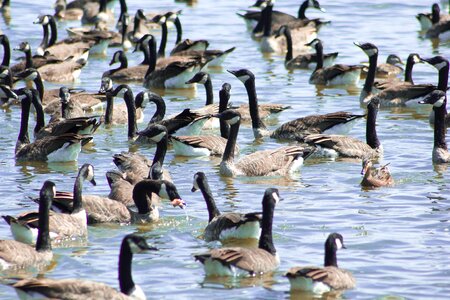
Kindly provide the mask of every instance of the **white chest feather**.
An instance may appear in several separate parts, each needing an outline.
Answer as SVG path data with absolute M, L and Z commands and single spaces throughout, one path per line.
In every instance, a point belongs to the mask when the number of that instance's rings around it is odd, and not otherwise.
M 47 155 L 47 158 L 48 162 L 57 162 L 72 161 L 76 161 L 81 150 L 81 143 L 76 143 L 72 144 L 68 143 L 65 143 L 62 147 L 55 151 Z
M 349 72 L 347 72 L 344 74 L 340 76 L 337 76 L 329 81 L 328 84 L 329 85 L 345 85 L 349 84 L 356 85 L 358 82 L 360 78 L 361 69 L 357 69 L 357 70 Z
M 205 272 L 207 276 L 221 276 L 242 277 L 247 276 L 250 274 L 246 271 L 231 265 L 229 267 L 224 265 L 218 261 L 210 259 L 207 259 L 204 264 L 204 266 Z
M 196 84 L 186 84 L 187 81 L 191 79 L 194 75 L 196 72 L 200 71 L 200 67 L 198 67 L 194 66 L 187 69 L 176 76 L 166 79 L 164 83 L 165 88 L 196 88 Z
M 253 221 L 255 222 L 248 222 L 238 227 L 234 227 L 229 229 L 226 229 L 221 231 L 219 236 L 220 240 L 233 239 L 247 239 L 251 238 L 258 239 L 261 231 L 259 222 L 257 221 Z
M 173 140 L 173 148 L 176 156 L 187 156 L 191 157 L 202 156 L 209 156 L 211 152 L 207 149 L 206 148 L 194 147 L 176 140 Z
M 290 278 L 289 280 L 291 285 L 291 290 L 295 290 L 311 292 L 317 294 L 321 294 L 327 292 L 328 292 L 332 289 L 329 286 L 321 282 L 316 282 L 311 279 L 312 278 L 302 277 L 298 277 L 294 278 Z

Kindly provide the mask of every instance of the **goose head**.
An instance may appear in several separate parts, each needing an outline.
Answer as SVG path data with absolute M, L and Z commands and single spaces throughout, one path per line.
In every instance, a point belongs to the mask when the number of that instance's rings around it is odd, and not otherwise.
M 255 80 L 255 76 L 254 75 L 250 70 L 246 69 L 241 69 L 237 70 L 227 70 L 227 71 L 235 76 L 242 82 L 245 84 L 250 80 Z
M 431 58 L 425 59 L 421 58 L 421 61 L 429 64 L 436 68 L 439 71 L 445 67 L 449 68 L 449 61 L 445 58 L 442 56 L 436 56 Z
M 390 54 L 387 58 L 386 62 L 389 64 L 394 65 L 401 64 L 399 65 L 404 65 L 404 64 L 400 57 L 394 54 Z
M 143 51 L 143 50 L 146 46 L 147 45 L 149 40 L 153 38 L 153 35 L 149 34 L 144 34 L 140 39 L 136 41 L 136 45 L 134 51 L 133 49 L 133 54 L 134 52 Z
M 124 52 L 125 51 L 119 50 L 115 52 L 109 64 L 110 66 L 116 63 L 122 63 L 122 61 L 127 60 L 126 56 Z
M 337 233 L 331 233 L 328 237 L 325 243 L 325 248 L 327 252 L 327 249 L 331 249 L 334 251 L 336 251 L 342 249 L 346 249 L 345 245 L 344 244 L 343 237 L 341 234 Z
M 189 80 L 185 82 L 187 83 L 185 84 L 190 84 L 194 83 L 205 84 L 210 77 L 211 76 L 207 73 L 202 71 L 197 73 Z
M 150 100 L 155 94 L 151 92 L 147 91 L 140 91 L 135 97 L 135 102 L 136 108 L 140 108 L 144 109 L 151 100 Z M 160 97 L 157 95 L 156 95 L 156 96 Z
M 48 180 L 46 181 L 45 181 L 40 191 L 40 202 L 44 203 L 46 207 L 44 207 L 48 210 L 50 209 L 51 205 L 56 193 L 56 187 L 54 182 Z
M 151 20 L 151 22 L 156 23 L 160 25 L 164 24 L 165 22 L 166 24 L 167 18 L 165 14 L 163 15 L 158 15 L 154 16 Z
M 66 87 L 61 87 L 59 91 L 59 95 L 61 103 L 68 103 L 70 100 L 70 96 L 69 89 Z
M 321 7 L 319 2 L 316 0 L 307 0 L 307 7 L 310 8 L 314 8 L 320 10 L 322 12 L 326 12 L 326 10 Z
M 31 51 L 31 48 L 28 42 L 24 41 L 26 42 L 21 42 L 17 47 L 13 48 L 13 50 L 18 51 L 24 52 Z
M 147 17 L 146 17 L 143 9 L 139 9 L 136 11 L 135 18 L 137 18 L 139 20 L 147 21 Z
M 368 158 L 364 158 L 362 161 L 362 166 L 361 175 L 365 175 L 367 172 L 373 165 L 372 161 Z
M 170 200 L 172 205 L 175 207 L 177 206 L 183 209 L 186 205 L 185 201 L 181 199 L 181 197 L 178 192 L 176 187 L 172 182 L 164 180 L 157 180 L 160 184 L 160 188 L 158 192 L 157 193 L 161 198 Z
M 165 16 L 168 22 L 173 22 L 171 23 L 175 22 L 175 21 L 179 16 L 182 12 L 182 10 L 177 10 L 179 11 L 170 11 L 165 14 Z
M 355 45 L 364 51 L 368 57 L 371 57 L 378 54 L 378 47 L 371 43 L 362 43 L 362 44 L 358 42 L 354 42 Z
M 407 64 L 410 60 L 410 63 L 422 63 L 421 56 L 420 58 L 419 54 L 415 53 L 411 53 L 411 55 L 410 53 L 407 59 Z
M 227 110 L 213 116 L 219 118 L 229 125 L 234 125 L 240 122 L 241 116 L 239 112 L 235 110 L 231 109 L 227 109 Z
M 54 18 L 50 15 L 41 15 L 32 23 L 35 24 L 48 25 L 50 22 L 51 18 Z
M 113 84 L 112 80 L 108 77 L 103 77 L 101 80 L 101 86 L 98 93 L 103 94 L 107 92 L 112 92 L 113 90 Z
M 433 106 L 434 107 L 442 107 L 446 101 L 446 93 L 440 90 L 434 90 L 426 96 L 423 100 L 419 101 L 420 104 L 429 104 Z
M 94 168 L 91 164 L 85 163 L 87 164 L 83 164 L 79 171 L 79 177 L 80 175 L 82 179 L 85 180 L 89 181 L 92 185 L 96 186 L 96 182 L 94 176 Z
M 201 172 L 197 172 L 194 176 L 193 185 L 191 189 L 191 192 L 195 192 L 200 189 L 201 189 L 200 187 L 204 185 L 202 184 L 206 181 L 206 177 L 205 173 Z
M 140 253 L 148 250 L 152 250 L 154 251 L 158 250 L 157 248 L 149 246 L 146 240 L 142 237 L 135 234 L 130 234 L 125 236 L 123 242 L 127 243 L 133 254 L 138 253 Z
M 163 178 L 163 172 L 161 164 L 159 161 L 157 161 L 151 166 L 149 174 L 150 174 L 150 179 L 157 180 L 162 180 Z
M 273 202 L 273 205 L 278 204 L 281 200 L 279 193 L 279 190 L 276 188 L 268 188 L 265 190 L 263 201 L 265 200 L 264 199 L 270 199 L 269 201 Z M 263 202 L 263 205 L 264 207 L 264 203 Z
M 144 136 L 157 143 L 161 141 L 164 137 L 168 135 L 167 129 L 165 126 L 157 124 L 152 124 L 145 129 L 136 134 Z

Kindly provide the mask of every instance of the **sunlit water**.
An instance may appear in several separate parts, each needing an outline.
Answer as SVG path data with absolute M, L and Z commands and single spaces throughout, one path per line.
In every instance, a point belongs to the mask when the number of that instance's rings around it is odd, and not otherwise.
M 55 262 L 45 276 L 51 278 L 86 278 L 108 283 L 117 288 L 117 257 L 122 236 L 134 231 L 146 237 L 160 251 L 135 256 L 132 276 L 150 298 L 281 299 L 290 297 L 288 280 L 281 275 L 290 267 L 297 265 L 321 265 L 323 261 L 323 243 L 329 233 L 339 231 L 344 237 L 347 248 L 337 253 L 340 266 L 353 272 L 357 280 L 357 288 L 343 293 L 347 299 L 447 299 L 450 291 L 449 210 L 449 170 L 435 170 L 431 162 L 432 132 L 427 119 L 430 107 L 417 109 L 381 109 L 378 119 L 378 131 L 385 150 L 383 162 L 389 163 L 397 184 L 393 187 L 370 190 L 360 189 L 360 161 L 309 160 L 296 178 L 289 179 L 221 178 L 218 174 L 218 158 L 175 158 L 171 149 L 167 154 L 165 166 L 169 169 L 181 195 L 188 204 L 186 213 L 164 203 L 160 222 L 146 226 L 97 226 L 89 228 L 89 242 L 87 246 L 55 249 Z M 215 95 L 224 81 L 232 84 L 231 99 L 235 104 L 247 102 L 244 85 L 224 70 L 246 67 L 254 72 L 260 101 L 289 104 L 294 108 L 284 112 L 278 118 L 279 122 L 310 114 L 342 110 L 363 113 L 359 103 L 359 86 L 350 92 L 340 89 L 319 90 L 308 82 L 310 71 L 303 70 L 288 72 L 283 65 L 283 57 L 262 55 L 244 23 L 235 13 L 252 3 L 247 1 L 199 1 L 191 6 L 167 0 L 147 2 L 128 0 L 130 13 L 141 7 L 147 12 L 183 9 L 184 38 L 207 38 L 211 49 L 226 49 L 236 45 L 236 50 L 229 56 L 222 69 L 211 71 Z M 268 187 L 278 187 L 284 200 L 276 207 L 274 225 L 274 242 L 281 259 L 281 266 L 271 277 L 240 280 L 223 279 L 215 280 L 205 279 L 202 266 L 193 260 L 193 255 L 221 245 L 199 239 L 207 219 L 206 207 L 200 193 L 191 194 L 192 177 L 198 170 L 206 173 L 221 211 L 254 211 L 260 209 L 263 192 Z M 419 12 L 428 12 L 433 1 L 390 1 L 386 0 L 366 1 L 336 0 L 321 3 L 327 12 L 308 11 L 309 16 L 332 20 L 331 24 L 319 32 L 326 52 L 339 51 L 338 63 L 355 64 L 368 61 L 363 52 L 353 45 L 354 41 L 375 43 L 380 48 L 380 61 L 384 61 L 388 54 L 394 53 L 405 59 L 410 52 L 416 52 L 425 57 L 438 54 L 450 57 L 449 45 L 442 44 L 434 48 L 431 41 L 418 38 L 419 25 L 414 16 Z M 81 153 L 77 164 L 16 164 L 13 154 L 20 120 L 19 108 L 1 112 L 3 120 L 0 139 L 1 213 L 14 215 L 37 207 L 27 197 L 36 196 L 44 180 L 49 179 L 55 181 L 59 190 L 71 190 L 78 166 L 88 162 L 95 166 L 97 187 L 85 186 L 84 193 L 106 195 L 109 191 L 104 173 L 114 167 L 111 156 L 121 151 L 137 150 L 150 157 L 155 150 L 150 147 L 134 147 L 126 140 L 126 127 L 100 128 L 96 134 L 94 145 Z M 1 22 L 1 29 L 10 37 L 12 48 L 27 39 L 35 50 L 40 41 L 41 27 L 31 24 L 38 13 L 53 13 L 50 1 L 12 1 L 12 17 L 9 25 Z M 75 85 L 95 92 L 99 87 L 101 73 L 109 68 L 108 63 L 115 49 L 108 49 L 108 57 L 92 57 Z M 169 115 L 187 107 L 202 107 L 205 97 L 203 87 L 198 87 L 197 92 L 188 93 L 168 91 L 165 96 Z M 277 142 L 268 139 L 261 143 L 254 143 L 251 128 L 242 125 L 238 140 L 243 153 L 277 147 Z M 417 65 L 413 76 L 416 82 L 437 83 L 437 73 L 430 67 Z M 276 9 L 296 14 L 300 1 L 278 1 Z M 365 140 L 365 124 L 361 121 L 351 132 L 352 136 Z M 15 298 L 13 289 L 0 284 L 0 299 Z M 12 239 L 8 226 L 4 223 L 0 228 L 0 237 Z M 141 61 L 140 53 L 128 54 L 131 66 Z M 60 25 L 60 36 L 65 36 L 63 26 L 78 26 L 77 21 Z M 151 117 L 154 107 L 150 104 L 146 110 L 146 122 Z M 138 84 L 132 84 L 135 94 L 143 88 Z M 171 28 L 170 49 L 175 35 Z

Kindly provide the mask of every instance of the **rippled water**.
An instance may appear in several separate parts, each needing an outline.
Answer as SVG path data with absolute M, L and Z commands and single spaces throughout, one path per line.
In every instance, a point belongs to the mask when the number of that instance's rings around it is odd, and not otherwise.
M 170 150 L 165 160 L 181 195 L 189 203 L 186 213 L 165 205 L 158 223 L 147 226 L 97 226 L 89 228 L 89 245 L 76 248 L 55 249 L 56 261 L 44 276 L 52 278 L 87 278 L 105 282 L 117 287 L 117 256 L 122 237 L 127 233 L 139 232 L 161 251 L 135 256 L 133 267 L 134 280 L 144 289 L 148 298 L 196 298 L 203 297 L 231 299 L 282 299 L 291 296 L 301 299 L 303 295 L 290 295 L 288 280 L 281 275 L 290 267 L 297 265 L 320 265 L 323 261 L 323 243 L 329 232 L 341 232 L 348 248 L 337 253 L 340 266 L 352 271 L 357 279 L 357 288 L 343 294 L 348 299 L 400 298 L 427 299 L 447 298 L 450 291 L 449 212 L 449 170 L 435 170 L 431 162 L 432 132 L 427 120 L 429 107 L 381 109 L 378 120 L 378 132 L 385 149 L 384 162 L 389 163 L 397 184 L 393 187 L 364 191 L 360 186 L 360 162 L 316 160 L 308 161 L 297 178 L 288 179 L 222 178 L 218 175 L 218 158 L 175 158 Z M 363 112 L 359 105 L 359 88 L 352 91 L 337 89 L 319 90 L 308 82 L 310 72 L 303 70 L 288 72 L 283 65 L 283 57 L 262 55 L 243 22 L 234 12 L 252 4 L 248 1 L 196 1 L 192 6 L 165 0 L 143 6 L 146 12 L 183 9 L 184 37 L 207 38 L 212 47 L 223 50 L 236 45 L 236 50 L 229 56 L 222 69 L 211 71 L 215 94 L 224 81 L 231 83 L 232 103 L 245 103 L 247 99 L 243 85 L 224 70 L 228 68 L 248 68 L 254 72 L 260 101 L 289 104 L 294 109 L 281 113 L 279 121 L 289 120 L 304 115 L 345 110 L 357 113 Z M 200 193 L 191 194 L 192 176 L 198 170 L 206 173 L 220 209 L 224 211 L 253 211 L 261 207 L 262 194 L 267 187 L 278 187 L 284 199 L 275 209 L 274 240 L 282 262 L 278 270 L 272 277 L 241 280 L 206 280 L 201 265 L 194 260 L 192 255 L 220 245 L 206 242 L 198 238 L 206 224 L 207 212 Z M 419 25 L 414 17 L 416 13 L 430 10 L 432 0 L 390 1 L 386 0 L 364 1 L 335 0 L 321 3 L 327 12 L 308 11 L 308 16 L 320 17 L 333 21 L 318 34 L 324 42 L 325 51 L 340 51 L 338 62 L 352 64 L 368 61 L 363 52 L 353 45 L 353 41 L 370 41 L 379 46 L 381 62 L 392 52 L 405 59 L 411 51 L 426 57 L 438 54 L 450 57 L 449 45 L 432 46 L 432 42 L 418 38 Z M 36 196 L 44 180 L 54 180 L 59 190 L 71 190 L 78 166 L 88 161 L 95 166 L 98 186 L 85 188 L 84 193 L 105 195 L 109 192 L 104 173 L 114 167 L 111 157 L 114 153 L 136 148 L 127 141 L 125 127 L 100 128 L 95 137 L 95 144 L 81 153 L 77 164 L 16 164 L 13 154 L 20 120 L 19 108 L 15 107 L 0 114 L 3 119 L 0 140 L 1 214 L 16 214 L 36 207 L 27 196 Z M 38 13 L 52 13 L 51 4 L 46 1 L 13 1 L 10 24 L 1 23 L 1 29 L 10 37 L 12 47 L 27 39 L 35 50 L 40 40 L 41 28 L 31 23 Z M 94 92 L 99 86 L 101 72 L 107 70 L 110 57 L 116 49 L 108 49 L 108 57 L 90 58 L 88 66 L 83 69 L 80 82 L 74 84 Z M 166 91 L 169 115 L 186 107 L 202 107 L 206 95 L 200 86 L 196 92 L 185 93 Z M 244 153 L 278 146 L 276 142 L 268 139 L 261 143 L 254 143 L 251 128 L 242 125 L 238 140 Z M 437 83 L 437 72 L 427 66 L 415 66 L 415 82 Z M 296 14 L 300 1 L 277 1 L 276 9 Z M 13 289 L 0 285 L 0 299 L 15 298 Z M 364 140 L 365 126 L 361 121 L 350 134 Z M 4 223 L 0 228 L 0 237 L 12 239 L 8 226 Z M 131 66 L 141 61 L 140 54 L 128 54 Z M 129 1 L 129 11 L 134 12 L 144 1 Z M 142 147 L 139 151 L 151 157 L 155 149 Z M 155 109 L 150 105 L 146 110 L 146 122 Z M 143 88 L 139 85 L 132 85 L 136 94 Z M 77 26 L 76 22 L 58 26 Z

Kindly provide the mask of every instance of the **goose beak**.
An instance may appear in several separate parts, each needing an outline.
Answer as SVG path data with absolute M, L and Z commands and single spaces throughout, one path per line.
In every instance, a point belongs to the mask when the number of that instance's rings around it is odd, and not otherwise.
M 192 77 L 191 79 L 185 82 L 185 84 L 192 84 L 197 82 L 192 80 L 194 79 Z
M 234 70 L 228 70 L 226 71 L 230 73 L 235 76 L 236 76 L 236 72 L 238 71 Z
M 144 249 L 144 250 L 159 251 L 159 249 L 155 247 L 153 247 L 149 246 Z
M 34 20 L 33 23 L 34 24 L 40 24 L 40 19 L 38 18 Z
M 97 185 L 95 180 L 93 177 L 90 181 L 90 183 L 94 186 L 96 186 Z
M 324 13 L 327 11 L 323 8 L 321 7 L 320 6 L 319 11 L 320 11 Z
M 193 186 L 191 189 L 191 192 L 196 192 L 197 190 L 197 188 Z
M 353 44 L 360 48 L 361 48 L 361 43 L 357 42 L 353 42 Z
M 347 247 L 343 244 L 342 243 L 342 248 L 345 249 L 347 249 Z
M 181 199 L 177 198 L 173 200 L 172 199 L 171 204 L 174 206 L 172 207 L 177 207 L 177 206 L 181 208 L 182 209 L 184 209 L 186 205 L 186 202 Z

